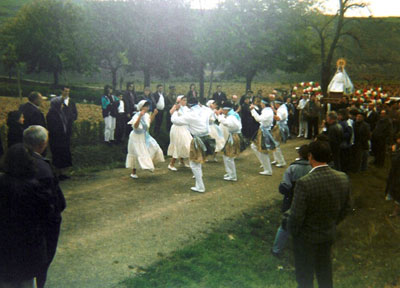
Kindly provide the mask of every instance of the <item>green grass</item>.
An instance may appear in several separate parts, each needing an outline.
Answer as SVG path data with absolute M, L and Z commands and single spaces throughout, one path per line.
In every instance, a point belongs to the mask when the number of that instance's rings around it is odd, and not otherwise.
M 269 252 L 275 233 L 280 221 L 279 202 L 267 207 L 262 207 L 224 223 L 205 238 L 192 245 L 179 250 L 149 267 L 132 267 L 135 273 L 134 277 L 129 278 L 122 282 L 123 287 L 178 287 L 296 287 L 291 249 L 290 244 L 282 259 L 273 258 Z M 338 230 L 338 238 L 334 246 L 332 255 L 335 287 L 343 288 L 354 287 L 395 287 L 400 284 L 400 219 L 388 219 L 393 203 L 385 201 L 383 194 L 388 170 L 371 167 L 368 172 L 351 175 L 353 188 L 354 210 L 345 220 Z

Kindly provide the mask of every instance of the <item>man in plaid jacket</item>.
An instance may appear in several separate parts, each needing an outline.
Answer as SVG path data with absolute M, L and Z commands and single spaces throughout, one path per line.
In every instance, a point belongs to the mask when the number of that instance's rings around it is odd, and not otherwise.
M 350 207 L 350 185 L 349 180 L 346 174 L 332 169 L 327 165 L 331 157 L 331 152 L 329 142 L 319 140 L 309 144 L 309 161 L 313 169 L 306 175 L 297 181 L 294 193 L 294 197 L 288 221 L 288 228 L 293 237 L 296 275 L 299 288 L 313 287 L 314 270 L 315 271 L 319 287 L 328 288 L 333 287 L 332 275 L 331 252 L 331 247 L 334 241 L 336 233 L 336 226 L 345 218 L 346 214 Z

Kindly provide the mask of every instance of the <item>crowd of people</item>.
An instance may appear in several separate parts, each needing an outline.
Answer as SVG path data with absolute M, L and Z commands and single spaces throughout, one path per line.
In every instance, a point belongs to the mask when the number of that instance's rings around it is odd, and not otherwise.
M 311 92 L 300 95 L 280 93 L 275 90 L 265 96 L 260 89 L 255 96 L 251 90 L 241 97 L 234 95 L 227 97 L 220 84 L 210 100 L 201 99 L 193 83 L 186 94 L 178 95 L 174 86 L 170 86 L 168 94 L 164 93 L 164 86 L 159 84 L 153 94 L 147 86 L 142 96 L 137 94 L 133 82 L 128 82 L 125 92 L 118 91 L 114 94 L 111 86 L 106 85 L 100 101 L 105 125 L 104 140 L 107 145 L 127 143 L 126 168 L 131 169 L 130 178 L 137 179 L 139 170 L 154 171 L 156 163 L 165 161 L 165 154 L 171 157 L 168 167 L 172 174 L 178 171 L 178 163 L 184 168 L 191 168 L 195 184 L 189 189 L 198 193 L 205 193 L 206 189 L 201 166 L 208 161 L 218 161 L 217 153 L 221 153 L 226 174 L 221 175 L 221 180 L 235 182 L 241 179 L 236 170 L 235 160 L 247 146 L 253 151 L 261 166 L 260 176 L 272 176 L 273 167 L 282 168 L 287 166 L 281 147 L 290 139 L 303 137 L 310 140 L 310 144 L 298 147 L 299 158 L 287 167 L 278 190 L 284 195 L 282 210 L 285 217 L 279 228 L 271 252 L 277 257 L 282 253 L 290 232 L 295 240 L 296 280 L 307 288 L 315 270 L 322 287 L 331 287 L 330 248 L 334 238 L 334 227 L 344 218 L 349 205 L 349 185 L 346 173 L 365 171 L 368 167 L 368 156 L 373 155 L 375 166 L 382 167 L 388 154 L 392 152 L 392 165 L 387 183 L 386 198 L 396 202 L 392 216 L 400 216 L 399 165 L 400 141 L 400 102 L 382 103 L 371 102 L 367 105 L 352 103 L 346 96 L 334 104 L 326 104 Z M 3 174 L 0 174 L 0 183 L 2 212 L 0 256 L 0 283 L 17 283 L 18 287 L 32 286 L 33 277 L 37 279 L 38 287 L 44 287 L 47 270 L 55 254 L 61 222 L 61 212 L 67 207 L 58 181 L 66 179 L 65 170 L 73 164 L 70 149 L 73 123 L 78 117 L 75 104 L 69 96 L 70 88 L 64 86 L 60 96 L 53 97 L 50 102 L 50 108 L 45 118 L 39 107 L 44 98 L 39 92 L 32 92 L 18 111 L 8 113 L 8 148 L 4 157 Z M 164 152 L 158 143 L 164 122 L 170 137 L 168 149 Z M 51 152 L 52 162 L 45 158 L 48 144 Z M 321 230 L 328 229 L 326 234 L 313 233 L 314 228 Z M 310 226 L 301 225 L 305 218 Z M 330 192 L 322 198 L 322 190 Z M 315 255 L 312 261 L 307 260 L 309 255 Z

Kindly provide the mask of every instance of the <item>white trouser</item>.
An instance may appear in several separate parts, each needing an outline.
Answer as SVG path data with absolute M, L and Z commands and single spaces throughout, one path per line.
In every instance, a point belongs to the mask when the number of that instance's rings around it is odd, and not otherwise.
M 275 161 L 278 163 L 276 164 L 282 165 L 286 165 L 286 162 L 285 161 L 281 150 L 280 147 L 276 147 L 275 151 L 273 151 L 274 162 Z
M 307 121 L 303 120 L 299 120 L 299 135 L 303 135 L 307 137 L 308 131 L 308 126 Z M 302 133 L 303 131 L 304 129 L 304 134 Z
M 116 118 L 111 116 L 108 116 L 104 118 L 105 124 L 104 138 L 106 142 L 108 142 L 114 140 L 114 133 L 116 125 Z
M 225 170 L 229 177 L 236 180 L 237 178 L 236 169 L 235 165 L 234 158 L 228 157 L 224 155 L 223 156 L 224 163 L 225 167 Z
M 195 176 L 195 188 L 199 189 L 200 190 L 205 190 L 205 188 L 202 177 L 202 165 L 203 164 L 191 161 L 190 162 L 190 167 L 194 176 Z
M 262 165 L 264 170 L 264 172 L 268 172 L 268 173 L 272 174 L 272 169 L 269 156 L 267 153 L 263 153 L 259 152 L 256 145 L 255 144 L 251 144 L 251 148 L 254 152 L 256 156 Z

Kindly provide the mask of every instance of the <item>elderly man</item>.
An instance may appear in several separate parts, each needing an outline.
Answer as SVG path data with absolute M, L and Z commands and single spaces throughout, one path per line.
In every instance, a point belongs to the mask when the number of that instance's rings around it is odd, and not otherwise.
M 47 276 L 47 271 L 55 255 L 59 236 L 62 218 L 61 213 L 66 207 L 66 202 L 62 191 L 58 184 L 58 179 L 55 177 L 50 165 L 49 160 L 43 157 L 42 154 L 46 149 L 48 142 L 48 132 L 44 127 L 37 125 L 32 125 L 24 131 L 23 138 L 24 144 L 32 151 L 36 169 L 36 178 L 39 182 L 42 188 L 50 195 L 52 210 L 49 214 L 43 228 L 44 228 L 45 232 L 47 255 L 47 262 L 45 266 L 40 269 L 41 271 L 37 276 L 37 284 L 39 288 L 44 288 Z
M 27 103 L 23 104 L 19 107 L 19 109 L 22 113 L 24 116 L 24 128 L 27 128 L 32 125 L 39 125 L 47 128 L 45 118 L 43 114 L 40 109 L 42 102 L 45 98 L 40 93 L 36 91 L 34 91 L 29 94 Z
M 336 226 L 345 218 L 346 214 L 350 207 L 350 183 L 346 174 L 330 168 L 327 164 L 330 160 L 331 153 L 329 143 L 325 141 L 318 140 L 313 142 L 309 145 L 309 160 L 310 164 L 313 168 L 309 173 L 296 181 L 293 201 L 290 210 L 287 227 L 293 238 L 293 246 L 295 262 L 296 278 L 299 288 L 304 288 L 313 287 L 314 271 L 316 274 L 319 287 L 329 288 L 333 288 L 331 254 L 331 247 L 335 238 L 336 232 Z

